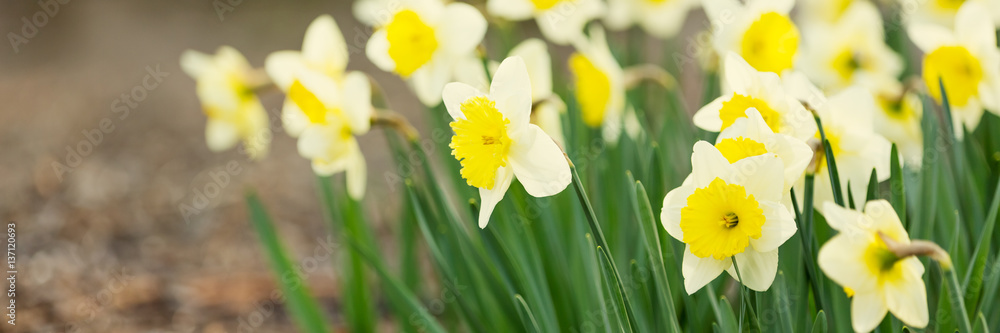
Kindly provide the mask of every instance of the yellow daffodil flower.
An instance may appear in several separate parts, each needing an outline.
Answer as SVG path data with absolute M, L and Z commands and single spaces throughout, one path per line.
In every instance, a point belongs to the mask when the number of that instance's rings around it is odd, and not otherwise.
M 650 35 L 663 39 L 675 37 L 682 27 L 688 12 L 700 3 L 696 0 L 608 0 L 608 13 L 604 20 L 611 30 L 624 30 L 635 24 L 639 25 Z
M 963 134 L 963 126 L 970 131 L 975 130 L 981 119 L 984 108 L 996 114 L 1000 114 L 1000 51 L 997 47 L 995 31 L 995 27 L 985 7 L 977 3 L 971 2 L 962 6 L 957 15 L 954 32 L 940 26 L 925 24 L 915 24 L 908 27 L 910 39 L 925 53 L 923 61 L 923 78 L 931 96 L 940 104 L 942 100 L 939 84 L 939 78 L 943 81 L 951 107 L 955 132 L 959 135 Z
M 454 82 L 446 85 L 442 94 L 446 108 L 454 120 L 450 125 L 455 133 L 451 141 L 452 153 L 462 166 L 461 175 L 469 185 L 479 188 L 481 201 L 478 223 L 480 228 L 485 228 L 495 207 L 505 194 L 515 176 L 531 196 L 544 197 L 560 193 L 572 179 L 568 163 L 562 151 L 552 139 L 538 126 L 528 123 L 532 107 L 530 81 L 526 65 L 520 57 L 509 57 L 502 62 L 493 77 L 489 94 L 484 94 L 477 89 L 464 83 Z
M 857 84 L 866 88 L 874 94 L 894 92 L 901 88 L 897 78 L 903 69 L 902 59 L 885 44 L 881 15 L 875 5 L 864 1 L 857 1 L 852 3 L 835 23 L 817 23 L 804 25 L 803 31 L 807 42 L 803 50 L 802 69 L 818 86 L 829 91 L 838 91 L 852 85 Z
M 382 70 L 394 72 L 408 81 L 422 103 L 428 106 L 438 105 L 441 101 L 441 93 L 444 85 L 453 79 L 455 63 L 461 59 L 470 56 L 483 39 L 487 28 L 487 21 L 477 9 L 465 3 L 456 2 L 445 5 L 438 0 L 363 0 L 355 4 L 355 14 L 362 22 L 374 26 L 376 30 L 369 40 L 365 50 L 369 60 Z
M 996 24 L 1000 24 L 1000 2 L 993 0 L 898 0 L 905 11 L 904 19 L 911 24 L 934 24 L 946 26 L 950 26 L 959 20 L 957 16 L 959 9 L 966 3 L 977 3 L 981 5 L 985 12 Z
M 838 169 L 841 192 L 847 201 L 848 187 L 855 200 L 856 207 L 863 205 L 872 171 L 874 168 L 878 182 L 889 179 L 891 143 L 876 132 L 874 125 L 876 114 L 880 112 L 872 94 L 860 86 L 852 86 L 828 98 L 800 72 L 794 72 L 786 76 L 785 81 L 787 91 L 810 105 L 822 121 L 824 134 L 829 141 Z M 832 189 L 825 154 L 821 151 L 817 161 L 818 168 L 815 174 L 814 203 L 833 201 Z M 796 186 L 798 195 L 802 196 L 804 192 L 802 180 Z M 820 135 L 817 131 L 814 138 L 818 141 Z
M 778 156 L 782 160 L 784 180 L 783 195 L 789 192 L 792 186 L 801 178 L 813 156 L 812 149 L 803 141 L 790 136 L 778 133 L 774 133 L 756 109 L 751 107 L 745 111 L 746 117 L 735 120 L 734 124 L 721 132 L 717 138 L 715 146 L 727 160 L 733 163 L 748 157 L 770 154 Z
M 575 96 L 585 124 L 591 127 L 600 127 L 605 124 L 604 133 L 605 141 L 616 142 L 620 133 L 625 101 L 624 73 L 621 67 L 614 58 L 608 46 L 604 31 L 597 25 L 591 27 L 589 39 L 583 38 L 577 39 L 574 43 L 576 50 L 570 57 L 568 61 L 568 66 L 574 77 Z
M 345 170 L 349 194 L 355 199 L 361 199 L 365 194 L 367 172 L 364 159 L 355 136 L 368 133 L 372 113 L 370 83 L 366 75 L 359 72 L 347 72 L 348 51 L 342 35 L 334 20 L 328 15 L 323 15 L 312 22 L 306 32 L 301 51 L 279 51 L 271 54 L 266 61 L 267 72 L 275 83 L 286 95 L 282 113 L 284 128 L 289 135 L 298 138 L 298 148 L 300 155 L 311 160 L 314 172 L 320 175 L 331 175 Z
M 898 149 L 904 160 L 904 166 L 914 169 L 919 169 L 922 163 L 923 153 L 923 135 L 921 125 L 923 106 L 919 96 L 913 92 L 906 92 L 902 96 L 890 97 L 883 95 L 876 97 L 881 112 L 876 112 L 875 123 L 876 132 L 880 134 L 890 141 L 896 144 Z
M 809 22 L 834 23 L 841 19 L 851 5 L 866 0 L 800 0 L 798 3 L 798 16 L 802 19 L 798 22 Z
M 716 51 L 720 56 L 730 51 L 736 52 L 757 70 L 780 74 L 793 67 L 800 43 L 799 30 L 788 15 L 794 4 L 794 0 L 749 0 L 744 6 L 736 0 L 704 0 L 703 5 L 713 26 L 713 41 Z
M 519 21 L 534 18 L 543 36 L 554 43 L 562 45 L 568 44 L 583 35 L 584 26 L 591 20 L 603 16 L 606 8 L 603 2 L 598 0 L 487 0 L 487 9 L 490 14 L 514 21 Z
M 692 173 L 681 186 L 670 191 L 665 197 L 661 217 L 662 224 L 670 235 L 686 244 L 682 266 L 685 290 L 692 294 L 713 280 L 725 270 L 735 279 L 737 275 L 732 263 L 732 257 L 738 263 L 744 286 L 757 291 L 765 291 L 770 287 L 777 271 L 779 246 L 791 237 L 797 229 L 791 212 L 782 204 L 783 180 L 783 162 L 776 154 L 770 153 L 744 158 L 732 163 L 719 149 L 704 140 L 695 144 L 692 159 Z
M 887 312 L 891 312 L 909 327 L 922 328 L 928 324 L 929 317 L 925 284 L 922 278 L 925 269 L 917 257 L 900 258 L 888 250 L 887 246 L 878 233 L 882 233 L 896 242 L 904 244 L 910 243 L 909 237 L 892 207 L 885 199 L 867 202 L 863 212 L 847 209 L 830 202 L 825 202 L 824 215 L 830 227 L 840 232 L 823 245 L 818 254 L 818 264 L 829 278 L 853 293 L 851 304 L 851 316 L 853 329 L 858 332 L 868 332 L 874 330 L 882 321 Z
M 780 78 L 774 73 L 757 71 L 738 55 L 731 52 L 726 55 L 723 70 L 723 95 L 701 108 L 693 117 L 694 124 L 707 131 L 719 132 L 731 126 L 737 119 L 746 117 L 746 110 L 751 107 L 755 108 L 774 132 L 788 135 L 804 141 L 816 134 L 816 126 L 813 117 L 796 98 L 786 93 Z
M 243 55 L 233 48 L 223 45 L 214 56 L 191 50 L 184 51 L 180 60 L 181 66 L 185 72 L 196 80 L 197 92 L 208 120 L 206 126 L 206 141 L 209 149 L 216 152 L 230 149 L 241 141 L 245 150 L 252 159 L 260 159 L 266 155 L 271 138 L 271 133 L 267 114 L 259 99 L 253 90 L 255 85 L 260 84 L 254 77 L 253 70 Z

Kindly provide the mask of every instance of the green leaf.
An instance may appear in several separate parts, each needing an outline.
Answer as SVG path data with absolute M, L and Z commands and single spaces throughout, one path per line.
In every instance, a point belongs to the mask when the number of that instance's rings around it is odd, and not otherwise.
M 1000 208 L 1000 182 L 998 182 L 993 197 L 979 240 L 972 255 L 973 262 L 969 267 L 963 281 L 963 285 L 965 289 L 964 301 L 966 305 L 972 308 L 974 313 L 978 312 L 979 307 L 985 269 L 992 242 L 993 231 L 997 223 L 998 208 Z
M 844 198 L 839 175 L 839 171 L 836 164 L 835 157 L 832 151 L 832 147 L 825 134 L 821 119 L 817 116 L 814 116 L 814 118 L 819 130 L 821 141 L 823 143 L 824 157 L 827 163 L 828 172 L 831 182 L 831 189 L 833 193 L 834 202 L 842 207 L 846 207 L 844 203 Z
M 724 332 L 737 332 L 739 329 L 739 323 L 733 310 L 733 307 L 725 296 L 721 296 L 721 298 L 717 301 L 721 316 L 716 317 L 721 328 L 722 326 Z M 706 286 L 706 288 L 711 288 L 711 286 Z
M 526 332 L 542 332 L 538 324 L 528 305 L 520 294 L 515 294 L 515 304 L 517 305 L 518 313 L 521 319 L 525 326 Z
M 653 277 L 656 284 L 657 298 L 660 303 L 666 310 L 662 315 L 667 317 L 668 331 L 677 332 L 681 330 L 678 321 L 671 291 L 667 282 L 668 280 L 665 269 L 665 265 L 663 255 L 664 249 L 661 248 L 658 238 L 658 234 L 659 226 L 656 222 L 644 187 L 641 182 L 635 181 L 635 198 L 633 206 L 634 212 L 639 218 L 640 230 L 645 241 L 646 250 L 650 258 L 653 268 Z M 665 249 L 672 256 L 673 255 L 671 246 Z
M 989 329 L 988 324 L 985 317 L 982 312 L 979 312 L 975 319 L 974 327 L 973 328 L 973 333 L 990 333 Z
M 770 288 L 773 296 L 773 302 L 778 306 L 774 309 L 761 310 L 764 311 L 772 311 L 777 310 L 776 314 L 779 319 L 782 329 L 781 331 L 791 333 L 795 332 L 794 326 L 792 322 L 792 313 L 789 291 L 786 281 L 787 277 L 784 272 L 779 270 L 776 275 L 774 283 Z
M 824 311 L 820 310 L 817 314 L 813 323 L 811 331 L 813 333 L 825 333 L 828 331 L 828 327 L 826 315 Z
M 850 180 L 848 180 L 846 188 L 847 188 L 847 200 L 848 208 L 852 209 L 853 210 L 857 210 L 855 203 L 854 197 L 851 188 Z
M 878 182 L 875 169 L 873 169 L 871 173 L 868 185 L 867 191 L 866 198 L 865 202 L 876 200 L 880 198 L 879 191 L 879 180 Z
M 889 181 L 890 189 L 890 199 L 893 207 L 899 217 L 901 222 L 904 227 L 908 226 L 907 222 L 906 199 L 905 187 L 903 179 L 903 173 L 900 162 L 897 146 L 893 143 L 891 150 L 890 158 L 891 172 Z M 909 229 L 911 233 L 915 230 Z
M 320 333 L 329 331 L 329 327 L 324 318 L 317 302 L 310 294 L 307 286 L 290 261 L 282 246 L 268 214 L 255 193 L 249 191 L 245 198 L 249 209 L 249 213 L 252 224 L 268 257 L 273 271 L 285 297 L 288 311 L 296 324 L 302 331 L 307 332 Z

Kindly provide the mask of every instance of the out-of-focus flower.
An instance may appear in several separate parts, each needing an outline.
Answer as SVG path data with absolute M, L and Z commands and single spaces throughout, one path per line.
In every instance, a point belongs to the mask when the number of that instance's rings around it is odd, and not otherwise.
M 916 257 L 901 258 L 889 250 L 879 233 L 898 243 L 909 244 L 910 240 L 892 206 L 886 200 L 877 200 L 866 203 L 864 213 L 844 208 L 830 202 L 825 203 L 824 214 L 829 226 L 840 232 L 823 245 L 818 254 L 818 264 L 828 277 L 846 289 L 853 291 L 851 306 L 852 327 L 858 332 L 869 332 L 876 328 L 890 311 L 907 325 L 921 329 L 928 324 L 929 318 L 925 285 L 922 278 L 924 267 Z
M 408 80 L 421 102 L 430 107 L 441 103 L 441 93 L 444 85 L 453 79 L 455 63 L 471 55 L 484 37 L 487 27 L 487 22 L 480 12 L 469 4 L 456 2 L 445 5 L 438 0 L 363 0 L 355 4 L 355 14 L 363 22 L 375 27 L 375 31 L 367 43 L 366 52 L 369 59 L 380 69 L 393 72 Z
M 997 47 L 994 24 L 988 15 L 987 9 L 981 4 L 971 2 L 962 6 L 957 15 L 954 31 L 936 25 L 916 24 L 909 26 L 909 37 L 925 54 L 923 61 L 923 78 L 931 96 L 940 104 L 942 100 L 939 83 L 939 78 L 943 81 L 951 108 L 955 132 L 959 135 L 963 135 L 963 126 L 971 131 L 977 127 L 981 119 L 984 108 L 1000 115 L 1000 51 Z
M 552 42 L 562 45 L 569 44 L 583 35 L 583 29 L 587 22 L 603 15 L 606 10 L 605 4 L 598 0 L 488 0 L 487 7 L 490 14 L 507 19 L 517 21 L 535 18 L 538 26 L 543 35 Z
M 858 0 L 801 0 L 797 2 L 798 6 L 798 15 L 802 19 L 798 22 L 803 22 L 836 23 L 848 11 L 848 7 L 855 3 L 861 2 L 866 0 L 856 1 Z
M 921 125 L 923 106 L 919 96 L 913 92 L 908 91 L 904 93 L 899 93 L 895 96 L 889 95 L 881 95 L 876 97 L 881 111 L 876 113 L 875 122 L 875 128 L 877 132 L 896 145 L 905 162 L 904 165 L 910 168 L 917 169 L 921 167 L 923 155 L 923 135 Z
M 561 149 L 540 127 L 529 122 L 532 105 L 531 98 L 531 82 L 524 61 L 519 57 L 509 57 L 502 62 L 493 78 L 489 94 L 484 94 L 477 89 L 464 83 L 454 82 L 444 86 L 443 99 L 448 112 L 455 119 L 450 125 L 455 133 L 450 144 L 453 154 L 462 166 L 461 175 L 469 185 L 479 188 L 482 200 L 478 220 L 479 228 L 485 228 L 495 207 L 505 194 L 515 176 L 530 195 L 537 197 L 551 196 L 560 192 L 572 181 L 569 166 Z
M 721 132 L 717 139 L 715 146 L 727 160 L 733 163 L 748 157 L 766 154 L 774 154 L 780 158 L 783 165 L 784 185 L 782 194 L 788 193 L 792 186 L 801 178 L 813 156 L 812 149 L 803 141 L 787 135 L 773 132 L 756 109 L 751 107 L 745 111 L 746 117 L 737 119 L 732 126 Z
M 736 52 L 758 71 L 780 73 L 792 68 L 799 48 L 800 37 L 798 29 L 788 15 L 794 4 L 794 0 L 749 0 L 745 6 L 734 0 L 703 0 L 702 4 L 710 20 L 714 24 L 713 41 L 717 54 L 722 55 L 730 51 Z
M 804 141 L 814 136 L 817 127 L 812 116 L 795 97 L 787 94 L 780 78 L 774 73 L 757 71 L 735 53 L 729 52 L 726 56 L 723 70 L 724 90 L 723 95 L 700 109 L 694 116 L 693 121 L 699 127 L 708 131 L 719 132 L 729 127 L 738 119 L 746 117 L 746 110 L 752 107 L 757 110 L 771 129 L 775 132 L 789 135 Z
M 829 142 L 838 170 L 841 192 L 845 201 L 849 188 L 855 202 L 855 207 L 863 206 L 873 168 L 878 181 L 887 180 L 890 175 L 890 163 L 891 143 L 882 136 L 876 133 L 874 125 L 876 114 L 880 112 L 872 94 L 862 87 L 852 86 L 828 98 L 799 71 L 786 76 L 785 80 L 786 88 L 791 94 L 808 103 L 815 111 L 822 122 L 823 133 Z M 832 188 L 829 171 L 824 151 L 820 148 L 814 161 L 816 167 L 815 174 L 814 203 L 833 201 Z M 804 192 L 802 180 L 796 186 L 798 195 L 802 196 Z M 821 134 L 817 132 L 814 138 L 818 141 Z
M 253 89 L 263 83 L 255 75 L 254 71 L 244 56 L 232 47 L 224 46 L 218 49 L 215 55 L 210 55 L 191 50 L 184 51 L 179 62 L 186 73 L 196 80 L 198 97 L 201 101 L 204 112 L 208 119 L 206 126 L 206 141 L 209 149 L 216 152 L 229 149 L 242 141 L 245 150 L 252 159 L 259 159 L 266 156 L 271 137 L 267 113 Z
M 583 122 L 590 127 L 599 127 L 603 125 L 617 125 L 615 130 L 611 131 L 605 130 L 604 138 L 609 141 L 616 142 L 621 130 L 621 119 L 624 109 L 625 99 L 624 72 L 613 56 L 608 46 L 604 31 L 598 26 L 594 25 L 590 30 L 590 39 L 581 38 L 574 42 L 576 50 L 570 57 L 568 61 L 569 68 L 574 77 L 575 97 L 581 111 Z
M 689 11 L 700 4 L 697 0 L 609 0 L 608 5 L 608 13 L 604 20 L 611 30 L 623 30 L 635 24 L 639 25 L 652 36 L 664 39 L 674 37 L 680 30 Z
M 773 153 L 744 158 L 732 163 L 717 149 L 708 142 L 700 141 L 695 144 L 692 159 L 692 173 L 681 186 L 670 191 L 665 197 L 661 217 L 662 224 L 670 235 L 686 244 L 682 267 L 685 289 L 688 294 L 692 294 L 713 280 L 726 269 L 733 278 L 738 278 L 732 262 L 733 256 L 739 267 L 742 283 L 753 290 L 764 291 L 770 288 L 777 270 L 779 246 L 792 236 L 797 229 L 791 213 L 781 202 L 783 189 L 783 161 Z
M 355 199 L 361 199 L 365 194 L 367 172 L 364 159 L 355 136 L 368 133 L 372 114 L 370 83 L 366 75 L 359 72 L 346 72 L 348 51 L 342 35 L 334 20 L 328 15 L 323 15 L 314 20 L 306 31 L 301 51 L 280 51 L 272 53 L 266 60 L 266 69 L 276 86 L 286 94 L 282 115 L 285 131 L 298 139 L 298 148 L 300 155 L 311 160 L 314 172 L 320 175 L 331 175 L 342 171 L 346 172 L 349 194 Z
M 855 84 L 865 87 L 874 94 L 897 91 L 901 88 L 897 78 L 903 69 L 903 60 L 885 44 L 881 15 L 873 4 L 863 1 L 856 1 L 848 7 L 836 23 L 819 23 L 804 25 L 803 30 L 806 42 L 801 60 L 802 69 L 818 86 L 829 91 L 837 91 Z
M 935 24 L 949 26 L 960 20 L 957 15 L 961 7 L 967 3 L 977 3 L 981 4 L 985 14 L 992 19 L 994 23 L 1000 24 L 1000 2 L 992 0 L 898 0 L 899 4 L 903 9 L 903 16 L 904 20 L 911 24 L 917 23 L 922 24 Z

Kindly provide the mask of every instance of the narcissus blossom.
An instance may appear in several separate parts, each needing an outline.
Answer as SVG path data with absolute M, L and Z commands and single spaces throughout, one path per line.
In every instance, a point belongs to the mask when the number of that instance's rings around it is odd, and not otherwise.
M 800 39 L 799 30 L 789 17 L 789 13 L 794 5 L 794 0 L 750 0 L 744 5 L 736 0 L 703 0 L 703 5 L 713 25 L 714 48 L 720 56 L 731 51 L 738 54 L 757 70 L 765 72 L 781 73 L 792 68 L 799 48 Z
M 635 24 L 640 26 L 651 35 L 660 38 L 670 38 L 675 36 L 680 30 L 689 11 L 700 4 L 697 0 L 609 0 L 608 5 L 608 13 L 604 20 L 609 28 L 615 30 L 624 30 Z
M 298 151 L 302 156 L 311 160 L 314 172 L 320 175 L 330 175 L 345 171 L 349 193 L 354 199 L 361 199 L 365 192 L 367 171 L 365 161 L 355 136 L 368 133 L 372 114 L 370 83 L 366 75 L 359 72 L 347 72 L 348 51 L 342 35 L 332 17 L 324 15 L 316 19 L 307 29 L 301 51 L 280 51 L 273 53 L 267 58 L 266 67 L 276 86 L 286 94 L 282 115 L 285 130 L 290 136 L 298 138 Z
M 484 37 L 488 23 L 477 9 L 466 3 L 454 2 L 446 5 L 437 0 L 363 0 L 355 4 L 355 14 L 363 22 L 375 27 L 375 31 L 368 41 L 365 51 L 369 59 L 380 69 L 396 73 L 410 83 L 420 101 L 429 107 L 441 103 L 441 93 L 444 85 L 453 79 L 455 63 L 461 59 L 471 56 Z
M 724 91 L 721 96 L 698 110 L 693 119 L 696 126 L 708 131 L 719 132 L 729 127 L 738 119 L 746 117 L 746 110 L 751 107 L 755 108 L 774 132 L 789 135 L 804 141 L 816 134 L 816 126 L 812 116 L 795 97 L 787 94 L 780 78 L 774 73 L 757 71 L 738 55 L 731 52 L 726 55 L 723 70 Z
M 818 264 L 829 278 L 853 293 L 851 304 L 851 319 L 854 330 L 858 332 L 868 332 L 874 330 L 882 321 L 887 312 L 891 312 L 907 325 L 923 329 L 928 323 L 929 319 L 926 290 L 922 276 L 925 269 L 917 257 L 900 258 L 889 250 L 879 234 L 883 234 L 897 243 L 910 244 L 909 236 L 892 207 L 885 199 L 867 202 L 863 212 L 847 209 L 830 202 L 824 204 L 824 215 L 830 227 L 840 232 L 823 245 L 818 254 Z
M 943 81 L 951 108 L 956 134 L 963 135 L 962 126 L 970 131 L 974 130 L 979 124 L 984 108 L 996 114 L 1000 114 L 1000 51 L 997 47 L 995 31 L 995 27 L 984 6 L 970 1 L 959 9 L 953 32 L 941 26 L 926 24 L 915 24 L 908 27 L 910 39 L 926 54 L 923 60 L 923 78 L 931 96 L 941 104 L 942 98 L 939 86 L 939 78 Z
M 935 24 L 949 26 L 960 20 L 957 15 L 961 7 L 966 3 L 977 3 L 981 5 L 987 15 L 992 19 L 994 23 L 1000 24 L 1000 2 L 992 0 L 898 0 L 907 15 L 902 16 L 904 20 L 911 24 Z
M 184 71 L 196 80 L 198 97 L 201 101 L 204 112 L 208 119 L 206 126 L 206 141 L 209 149 L 216 152 L 229 149 L 242 141 L 245 150 L 252 159 L 259 159 L 266 155 L 271 138 L 271 133 L 267 114 L 253 88 L 261 83 L 244 56 L 232 47 L 224 46 L 219 48 L 215 55 L 210 55 L 191 50 L 184 51 L 179 62 Z
M 750 108 L 746 110 L 746 117 L 737 119 L 732 126 L 721 132 L 717 139 L 715 146 L 727 160 L 733 163 L 748 157 L 770 154 L 778 156 L 782 160 L 784 180 L 783 194 L 789 191 L 797 180 L 801 178 L 813 156 L 813 151 L 806 143 L 791 136 L 773 132 L 756 109 Z
M 577 39 L 574 43 L 576 50 L 570 57 L 568 61 L 569 68 L 572 73 L 576 100 L 582 115 L 583 122 L 590 127 L 603 127 L 603 135 L 605 139 L 612 142 L 616 141 L 621 132 L 625 100 L 624 72 L 613 56 L 608 46 L 604 31 L 599 26 L 595 25 L 590 30 L 590 37 Z
M 783 162 L 776 154 L 770 153 L 743 158 L 733 163 L 714 146 L 703 140 L 695 144 L 692 159 L 692 173 L 681 186 L 670 191 L 665 197 L 661 217 L 662 225 L 672 237 L 686 244 L 682 266 L 685 290 L 692 294 L 713 280 L 724 271 L 737 278 L 732 261 L 734 257 L 739 266 L 742 283 L 753 290 L 764 291 L 770 287 L 777 271 L 779 246 L 791 237 L 797 229 L 791 212 L 782 204 L 783 180 Z
M 921 126 L 921 119 L 923 115 L 923 104 L 919 95 L 912 91 L 898 92 L 894 95 L 881 95 L 876 97 L 880 112 L 876 112 L 875 121 L 875 131 L 896 145 L 904 160 L 904 166 L 918 170 L 921 166 L 924 152 L 923 147 L 923 134 Z
M 537 197 L 551 196 L 560 192 L 572 181 L 569 165 L 562 151 L 550 137 L 536 125 L 528 123 L 532 106 L 531 97 L 531 83 L 524 61 L 519 57 L 509 57 L 501 63 L 494 76 L 488 95 L 465 83 L 453 82 L 445 86 L 443 96 L 445 106 L 454 120 L 450 125 L 454 132 L 450 145 L 452 153 L 461 165 L 461 175 L 469 185 L 480 189 L 481 205 L 478 220 L 479 228 L 485 228 L 496 205 L 504 196 L 515 176 L 530 195 Z
M 486 5 L 490 14 L 507 19 L 517 21 L 534 18 L 542 34 L 553 43 L 564 45 L 569 43 L 583 35 L 583 29 L 587 22 L 602 16 L 606 9 L 605 4 L 598 0 L 489 0 Z

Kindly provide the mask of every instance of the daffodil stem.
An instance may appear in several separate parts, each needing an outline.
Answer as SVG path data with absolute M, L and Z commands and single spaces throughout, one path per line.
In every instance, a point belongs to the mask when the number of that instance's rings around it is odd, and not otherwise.
M 814 295 L 814 303 L 817 311 L 825 309 L 824 300 L 819 288 L 819 281 L 812 249 L 812 238 L 810 233 L 807 237 L 805 233 L 803 217 L 799 207 L 794 189 L 791 189 L 790 193 L 796 221 L 800 230 L 800 238 L 805 256 L 806 270 L 806 277 Z M 810 191 L 813 186 L 809 186 Z
M 743 313 L 745 308 L 749 308 L 749 314 L 750 318 L 755 325 L 758 330 L 760 329 L 760 325 L 758 321 L 752 304 L 748 305 L 747 304 L 749 301 L 749 297 L 746 290 L 746 286 L 742 283 L 742 279 L 741 275 L 735 256 L 732 256 L 731 259 L 739 281 L 740 282 L 741 302 L 740 327 L 740 331 L 742 332 L 743 324 Z
M 952 316 L 956 320 L 960 332 L 965 333 L 972 333 L 972 328 L 964 301 L 964 293 L 958 281 L 956 270 L 952 267 L 944 267 L 952 265 L 939 262 L 942 272 L 942 278 L 946 278 L 946 283 L 949 291 L 949 295 L 953 313 Z
M 608 260 L 615 281 L 613 281 L 618 288 L 621 294 L 623 306 L 625 310 L 629 325 L 633 329 L 637 329 L 637 323 L 634 317 L 630 302 L 627 295 L 627 291 L 622 283 L 620 275 L 616 265 L 608 249 L 608 246 L 602 230 L 599 224 L 593 208 L 588 198 L 574 164 L 567 158 L 573 175 L 573 182 L 574 188 L 581 205 L 585 209 L 585 213 L 592 233 L 599 249 Z
M 814 118 L 817 125 L 824 152 L 824 158 L 827 165 L 827 169 L 831 182 L 831 189 L 835 203 L 842 207 L 846 207 L 843 196 L 842 189 L 839 177 L 839 172 L 837 168 L 834 155 L 830 146 L 830 142 L 827 138 L 820 118 L 814 111 Z
M 492 82 L 492 75 L 490 69 L 490 62 L 489 58 L 486 54 L 485 52 L 481 52 L 480 57 L 482 65 L 484 70 L 485 76 L 488 82 Z

